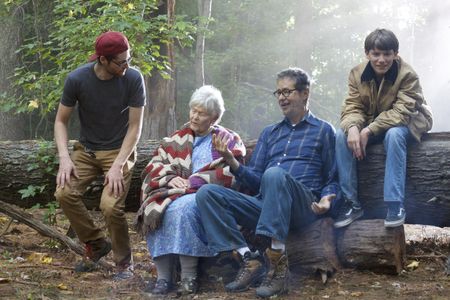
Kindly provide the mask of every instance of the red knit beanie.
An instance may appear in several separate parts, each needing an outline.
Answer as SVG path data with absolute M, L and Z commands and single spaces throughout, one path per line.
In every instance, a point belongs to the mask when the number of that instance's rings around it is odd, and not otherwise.
M 103 56 L 114 56 L 123 52 L 129 49 L 129 44 L 127 39 L 125 35 L 119 32 L 111 31 L 103 33 L 97 37 L 95 45 L 95 54 L 90 56 L 89 61 L 95 61 L 98 57 Z

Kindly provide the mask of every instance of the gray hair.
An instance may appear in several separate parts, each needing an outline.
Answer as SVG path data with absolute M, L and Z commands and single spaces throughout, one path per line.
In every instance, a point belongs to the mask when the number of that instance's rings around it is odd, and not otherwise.
M 205 108 L 209 115 L 213 115 L 218 117 L 215 124 L 219 123 L 225 110 L 224 103 L 220 90 L 211 85 L 205 85 L 197 89 L 196 89 L 190 99 L 189 106 L 191 108 L 199 106 L 200 107 Z

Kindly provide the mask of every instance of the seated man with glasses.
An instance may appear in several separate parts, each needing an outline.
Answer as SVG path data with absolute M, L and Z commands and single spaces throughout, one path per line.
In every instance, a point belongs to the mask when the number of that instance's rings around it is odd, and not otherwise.
M 122 33 L 110 31 L 102 34 L 96 39 L 95 54 L 90 57 L 91 62 L 81 66 L 69 74 L 65 82 L 63 93 L 57 112 L 54 129 L 59 158 L 59 169 L 56 180 L 57 186 L 55 196 L 81 242 L 86 245 L 85 259 L 75 267 L 76 272 L 91 271 L 99 260 L 113 250 L 113 258 L 117 266 L 116 279 L 125 279 L 133 275 L 132 256 L 129 238 L 127 221 L 124 214 L 125 200 L 131 182 L 132 168 L 136 160 L 135 151 L 142 127 L 143 113 L 146 97 L 143 77 L 138 70 L 130 66 L 131 58 L 128 40 Z M 100 201 L 100 208 L 105 218 L 111 242 L 107 240 L 101 228 L 95 225 L 82 201 L 82 197 L 88 185 L 100 175 L 105 175 L 103 192 Z M 76 104 L 77 106 L 81 130 L 78 142 L 74 144 L 73 152 L 70 157 L 67 144 L 68 136 L 67 125 Z
M 264 279 L 256 291 L 257 296 L 265 298 L 288 292 L 288 262 L 285 244 L 290 230 L 297 230 L 310 224 L 318 218 L 335 210 L 339 193 L 335 155 L 335 130 L 330 124 L 314 116 L 307 107 L 310 93 L 310 79 L 307 73 L 298 68 L 289 68 L 277 74 L 277 89 L 274 93 L 284 117 L 281 121 L 265 128 L 260 136 L 248 166 L 240 164 L 228 149 L 229 138 L 220 136 L 213 136 L 213 144 L 217 151 L 222 155 L 240 184 L 256 193 L 256 196 L 249 196 L 221 186 L 210 184 L 202 186 L 195 197 L 197 202 L 208 240 L 208 245 L 215 253 L 235 250 L 241 255 L 242 263 L 236 279 L 225 287 L 228 292 L 241 292 Z M 261 237 L 272 244 L 265 252 L 268 269 L 264 265 L 261 255 L 257 252 L 252 252 L 237 225 L 253 230 Z

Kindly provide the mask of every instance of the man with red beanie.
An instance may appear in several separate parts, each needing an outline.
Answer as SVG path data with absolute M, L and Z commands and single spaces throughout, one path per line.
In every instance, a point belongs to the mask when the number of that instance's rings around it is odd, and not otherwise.
M 130 66 L 131 59 L 129 43 L 126 36 L 119 32 L 109 31 L 102 34 L 96 39 L 95 52 L 90 58 L 90 62 L 71 72 L 66 79 L 62 96 L 57 112 L 54 129 L 59 158 L 59 169 L 56 180 L 57 186 L 55 196 L 81 242 L 86 244 L 86 254 L 84 259 L 76 265 L 75 270 L 81 272 L 92 271 L 99 260 L 113 249 L 113 258 L 118 268 L 114 279 L 126 279 L 133 275 L 132 255 L 130 246 L 127 221 L 124 214 L 125 200 L 131 181 L 132 169 L 136 160 L 136 145 L 140 136 L 146 96 L 143 77 L 138 70 Z M 109 233 L 110 241 L 91 218 L 82 200 L 82 196 L 91 182 L 100 175 L 104 175 L 104 187 L 100 201 L 100 208 L 104 216 Z M 80 122 L 80 132 L 79 139 L 74 145 L 72 154 L 69 155 L 68 144 L 68 122 L 76 104 Z

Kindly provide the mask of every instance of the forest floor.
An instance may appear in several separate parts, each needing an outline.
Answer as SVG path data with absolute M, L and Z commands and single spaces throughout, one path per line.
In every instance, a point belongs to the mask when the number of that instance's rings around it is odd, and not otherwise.
M 0 214 L 0 299 L 163 299 L 143 293 L 147 284 L 155 279 L 155 271 L 145 244 L 136 233 L 131 231 L 131 235 L 135 268 L 135 277 L 129 280 L 117 282 L 112 279 L 112 274 L 102 268 L 90 273 L 74 273 L 73 267 L 80 257 L 58 243 L 39 234 L 25 225 L 14 222 L 8 228 L 9 217 Z M 450 299 L 450 277 L 445 274 L 446 257 L 450 252 L 450 228 L 440 228 L 417 225 L 405 225 L 407 244 L 407 260 L 404 271 L 399 275 L 388 275 L 361 270 L 345 269 L 337 272 L 324 285 L 319 276 L 292 275 L 289 294 L 278 298 L 285 299 Z M 256 299 L 254 289 L 238 294 L 227 294 L 220 283 L 201 285 L 199 293 L 188 299 L 213 299 L 217 300 L 240 299 Z M 57 228 L 65 233 L 69 227 L 68 221 L 60 211 L 57 215 Z M 43 218 L 46 210 L 32 210 L 33 215 L 37 218 Z M 97 221 L 102 222 L 99 212 L 92 212 Z M 165 298 L 169 299 L 176 298 L 176 293 L 172 292 Z M 127 213 L 130 225 L 135 214 Z M 112 263 L 110 253 L 105 259 Z

